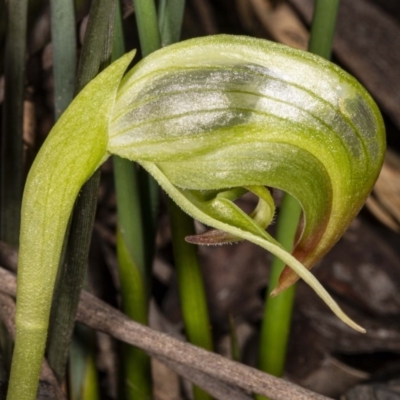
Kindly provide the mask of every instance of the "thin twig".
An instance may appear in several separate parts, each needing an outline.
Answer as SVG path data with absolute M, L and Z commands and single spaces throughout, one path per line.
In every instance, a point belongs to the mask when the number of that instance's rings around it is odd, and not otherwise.
M 125 315 L 86 292 L 82 292 L 81 299 L 78 310 L 77 320 L 93 328 L 109 334 L 118 339 L 141 348 L 149 353 L 163 357 L 200 371 L 223 382 L 236 386 L 248 391 L 261 394 L 276 400 L 326 400 L 327 398 L 309 391 L 298 386 L 239 363 L 230 360 L 218 355 L 172 338 L 165 334 L 153 330 L 128 319 Z

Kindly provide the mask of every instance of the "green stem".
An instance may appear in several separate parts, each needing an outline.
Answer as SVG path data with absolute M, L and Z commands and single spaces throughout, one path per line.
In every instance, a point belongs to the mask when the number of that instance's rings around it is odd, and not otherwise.
M 332 48 L 335 30 L 337 16 L 340 0 L 317 0 L 315 4 L 312 26 L 308 50 L 311 52 L 329 60 L 331 57 Z
M 193 219 L 183 212 L 172 200 L 168 198 L 168 207 L 171 225 L 174 258 L 178 280 L 181 306 L 186 334 L 190 343 L 210 351 L 213 349 L 209 318 L 202 274 L 198 258 L 196 246 L 190 244 L 185 241 L 185 237 L 194 234 L 194 224 Z M 194 396 L 196 400 L 207 400 L 212 398 L 208 394 L 197 387 L 194 387 Z
M 264 316 L 261 332 L 259 359 L 259 368 L 263 371 L 278 376 L 282 376 L 284 369 L 287 350 L 287 344 L 290 331 L 291 318 L 295 293 L 295 285 L 273 298 L 269 297 L 271 290 L 275 286 L 285 264 L 275 257 L 271 268 L 269 289 L 265 307 Z M 329 59 L 331 54 L 337 14 L 339 4 L 339 0 L 316 0 L 309 46 L 309 51 Z M 277 224 L 277 239 L 287 251 L 291 251 L 301 212 L 300 204 L 288 194 L 284 194 L 280 213 Z M 258 400 L 267 399 L 263 396 L 257 396 Z
M 63 115 L 62 120 L 55 125 L 41 150 L 36 157 L 28 176 L 23 199 L 21 227 L 21 244 L 19 253 L 15 343 L 7 396 L 7 400 L 35 400 L 39 376 L 44 353 L 52 299 L 65 235 L 75 200 L 82 186 L 97 169 L 107 155 L 108 133 L 108 126 L 119 82 L 128 65 L 132 60 L 132 52 L 114 63 L 83 89 L 82 93 L 71 104 Z M 92 112 L 84 112 L 89 103 Z
M 129 245 L 125 240 L 124 234 L 119 226 L 117 236 L 118 262 L 121 280 L 121 291 L 123 299 L 123 309 L 124 313 L 134 320 L 147 326 L 148 320 L 148 306 L 145 280 L 130 250 Z M 123 345 L 122 350 L 123 351 L 122 364 L 124 371 L 122 382 L 123 393 L 121 397 L 128 400 L 133 400 L 139 398 L 145 400 L 150 400 L 152 396 L 151 366 L 149 356 L 140 349 L 127 345 Z
M 5 79 L 2 132 L 1 143 L 1 158 L 0 217 L 0 236 L 2 240 L 17 248 L 19 240 L 20 216 L 24 177 L 23 156 L 23 116 L 24 94 L 26 37 L 27 25 L 27 14 L 28 0 L 10 0 L 7 4 L 7 18 L 8 26 L 5 51 Z
M 141 211 L 137 176 L 135 166 L 131 161 L 115 156 L 113 158 L 118 218 L 118 231 L 128 252 L 129 258 L 133 260 L 135 267 L 140 275 L 144 285 L 141 290 L 144 294 L 144 298 L 141 302 L 147 305 L 149 296 L 149 289 L 147 283 L 147 276 L 144 247 L 144 239 L 142 230 Z M 129 295 L 130 291 L 128 287 L 125 295 Z M 124 280 L 123 274 L 120 280 Z M 122 295 L 124 298 L 124 291 Z
M 123 309 L 124 313 L 132 319 L 143 324 L 148 325 L 148 303 L 149 295 L 145 259 L 141 219 L 141 211 L 138 186 L 135 165 L 128 160 L 116 156 L 113 158 L 118 214 L 117 243 L 117 251 Z M 122 345 L 122 363 L 123 371 L 121 382 L 122 398 L 127 399 L 152 399 L 152 387 L 150 358 L 141 350 L 128 345 Z
M 272 263 L 263 322 L 261 332 L 261 343 L 259 357 L 259 368 L 264 371 L 276 376 L 282 376 L 284 370 L 287 345 L 289 335 L 295 290 L 295 285 L 273 298 L 269 297 L 272 290 L 276 285 L 280 275 L 286 264 L 275 256 Z M 301 211 L 299 204 L 294 198 L 289 195 L 284 195 L 278 221 L 276 236 L 277 241 L 286 249 L 291 251 Z

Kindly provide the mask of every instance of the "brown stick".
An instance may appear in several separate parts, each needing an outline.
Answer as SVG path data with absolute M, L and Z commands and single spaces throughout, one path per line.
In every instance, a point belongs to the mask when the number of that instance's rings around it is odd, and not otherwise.
M 216 381 L 225 382 L 224 390 L 229 387 L 238 387 L 250 392 L 257 393 L 276 400 L 327 400 L 327 397 L 317 394 L 291 383 L 236 362 L 232 361 L 214 353 L 208 352 L 187 343 L 182 342 L 130 320 L 122 313 L 83 290 L 79 305 L 77 317 L 78 321 L 96 330 L 101 331 L 129 344 L 136 346 L 159 358 L 182 365 L 178 368 L 181 372 L 186 368 L 199 371 Z M 12 273 L 0 268 L 0 291 L 15 297 L 16 287 L 16 281 Z

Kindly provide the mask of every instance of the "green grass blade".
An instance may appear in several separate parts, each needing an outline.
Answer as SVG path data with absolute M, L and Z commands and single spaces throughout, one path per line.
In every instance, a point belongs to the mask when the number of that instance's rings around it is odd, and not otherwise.
M 76 71 L 76 47 L 77 43 L 75 29 L 74 2 L 66 0 L 62 2 L 51 0 L 51 29 L 53 53 L 54 95 L 54 105 L 55 117 L 57 120 L 70 103 L 73 97 L 75 87 Z M 70 327 L 74 325 L 74 315 L 75 311 L 73 301 L 69 296 L 69 285 L 61 284 L 53 302 L 53 308 L 56 310 L 64 308 L 62 314 L 63 324 L 57 325 L 51 324 L 49 352 L 50 363 L 59 381 L 63 379 L 69 352 L 69 336 L 60 335 L 68 342 L 60 342 L 58 336 L 60 332 L 57 330 L 52 334 L 51 330 L 57 328 L 64 330 L 65 326 Z M 82 278 L 72 275 L 73 285 L 82 285 Z M 60 293 L 63 291 L 67 291 L 67 293 Z
M 51 0 L 51 31 L 53 59 L 54 87 L 54 106 L 56 120 L 72 101 L 75 85 L 77 56 L 76 58 L 76 47 L 77 43 L 75 22 L 74 9 L 74 2 L 71 0 L 65 0 L 61 2 L 56 0 Z
M 147 303 L 149 295 L 148 290 L 146 264 L 144 246 L 144 239 L 142 230 L 141 211 L 137 176 L 135 166 L 131 161 L 115 156 L 113 159 L 114 164 L 115 186 L 117 202 L 118 222 L 118 231 L 122 237 L 124 246 L 127 246 L 129 257 L 142 277 L 144 287 L 141 289 L 145 297 L 144 302 Z M 121 276 L 122 281 L 125 276 Z M 130 293 L 128 288 L 127 294 Z
M 71 225 L 66 251 L 65 262 L 61 264 L 56 289 L 54 293 L 50 323 L 48 345 L 48 361 L 60 383 L 64 379 L 69 355 L 69 347 L 71 340 L 75 322 L 75 316 L 79 300 L 80 293 L 84 283 L 89 247 L 97 200 L 97 194 L 100 178 L 100 172 L 97 170 L 90 180 L 84 186 L 76 203 Z
M 71 400 L 100 400 L 100 390 L 95 362 L 95 336 L 94 331 L 84 326 L 78 324 L 76 327 L 74 337 L 71 344 L 71 361 L 69 367 L 70 372 L 69 387 Z
M 137 169 L 134 163 L 114 155 L 113 159 L 118 222 L 117 231 L 117 251 L 123 311 L 132 319 L 146 325 L 148 321 L 148 304 L 150 287 L 149 283 L 151 270 L 146 251 L 146 237 L 144 233 L 139 183 Z M 151 362 L 147 354 L 135 347 L 124 344 L 121 347 L 121 359 L 122 369 L 120 383 L 121 397 L 127 400 L 136 398 L 151 399 L 152 395 Z M 119 58 L 125 51 L 120 7 L 118 7 L 116 17 L 113 51 L 113 59 Z
M 117 233 L 117 241 L 118 261 L 121 280 L 121 291 L 123 299 L 123 311 L 132 319 L 145 325 L 148 323 L 148 305 L 145 279 L 139 268 L 131 251 L 129 244 L 125 241 L 126 237 L 120 226 Z M 133 400 L 139 398 L 145 400 L 150 400 L 152 396 L 151 366 L 149 356 L 141 350 L 131 346 L 123 345 L 122 349 L 123 353 L 122 359 L 123 371 L 122 388 L 123 392 L 121 397 L 127 400 Z
M 180 38 L 183 16 L 185 5 L 185 0 L 160 0 L 159 5 L 159 11 L 158 15 L 161 40 L 162 47 L 166 46 L 173 43 L 177 42 Z
M 0 178 L 1 182 L 0 193 L 0 236 L 2 240 L 14 246 L 18 246 L 20 223 L 20 214 L 24 179 L 23 154 L 23 114 L 25 71 L 25 61 L 27 22 L 27 14 L 28 0 L 10 0 L 7 4 L 7 16 L 8 28 L 6 37 L 5 58 L 5 85 L 4 94 L 5 98 L 3 106 L 1 148 L 1 173 Z
M 172 240 L 177 277 L 178 277 L 181 308 L 184 322 L 185 330 L 189 342 L 212 352 L 213 347 L 207 303 L 202 274 L 197 252 L 197 248 L 193 245 L 186 242 L 185 237 L 195 234 L 193 218 L 184 213 L 168 196 L 167 200 L 172 233 Z M 179 40 L 185 2 L 181 0 L 167 1 L 161 0 L 159 10 L 159 22 L 162 45 L 166 45 L 174 43 Z M 196 400 L 208 400 L 212 397 L 195 385 L 192 392 Z
M 282 261 L 275 257 L 271 268 L 269 290 L 266 302 L 261 332 L 259 359 L 259 368 L 265 372 L 281 377 L 284 371 L 287 348 L 287 344 L 290 331 L 291 320 L 295 290 L 295 284 L 274 298 L 269 297 L 271 290 L 277 283 L 284 266 Z M 316 0 L 309 47 L 309 51 L 329 59 L 331 54 L 339 0 Z M 301 208 L 298 202 L 285 192 L 280 213 L 277 224 L 277 239 L 285 249 L 291 251 L 301 212 Z M 257 396 L 258 400 L 267 399 L 262 396 Z
M 144 57 L 161 47 L 161 43 L 159 30 L 157 20 L 157 14 L 154 0 L 133 0 L 133 1 L 138 29 L 142 55 Z
M 76 88 L 75 92 L 77 93 L 103 69 L 110 63 L 111 59 L 114 27 L 114 19 L 116 3 L 115 0 L 108 0 L 106 1 L 96 0 L 91 3 L 90 16 L 86 30 L 84 42 L 78 67 Z
M 198 258 L 196 246 L 185 242 L 185 237 L 194 234 L 194 224 L 193 219 L 186 214 L 170 199 L 168 199 L 168 207 L 171 225 L 174 257 L 179 286 L 180 300 L 186 335 L 190 343 L 210 351 L 213 350 L 212 338 L 210 328 L 210 323 L 202 274 Z M 195 386 L 194 389 L 194 398 L 197 400 L 206 400 L 211 399 L 210 395 Z
M 337 15 L 340 1 L 338 0 L 317 0 L 315 4 L 311 33 L 308 50 L 311 52 L 327 59 L 331 58 L 332 47 L 333 43 Z
M 151 265 L 154 251 L 154 241 L 156 229 L 156 220 L 159 204 L 159 190 L 158 185 L 151 176 L 148 175 L 146 171 L 139 169 L 138 174 L 140 189 L 140 196 L 142 207 L 143 226 L 145 238 L 146 259 L 149 266 Z M 153 52 L 161 47 L 160 35 L 158 25 L 156 8 L 154 0 L 133 0 L 139 36 L 142 55 L 144 57 Z
M 59 271 L 58 284 L 54 296 L 49 334 L 48 351 L 49 362 L 60 382 L 65 375 L 68 356 L 68 350 L 74 326 L 74 320 L 85 275 L 94 218 L 95 214 L 100 176 L 99 169 L 83 187 L 74 210 L 65 259 Z M 105 60 L 110 60 L 111 54 L 110 37 L 110 25 L 113 29 L 114 20 L 115 4 L 114 0 L 109 0 L 106 2 L 96 1 L 92 3 L 88 25 L 78 71 L 76 92 L 80 91 L 105 65 Z
M 4 56 L 5 50 L 4 52 L 5 44 L 5 39 L 7 28 L 7 9 L 6 2 L 3 0 L 4 1 L 0 1 L 0 55 L 1 53 L 0 60 L 0 74 L 3 75 L 4 73 Z
M 287 345 L 290 329 L 295 289 L 294 285 L 277 296 L 273 298 L 268 297 L 278 282 L 279 277 L 285 265 L 279 258 L 274 257 L 271 268 L 269 280 L 269 287 L 261 332 L 261 342 L 258 368 L 276 376 L 282 376 L 284 371 Z M 299 204 L 294 198 L 289 195 L 285 195 L 282 202 L 277 226 L 276 239 L 284 248 L 290 251 L 292 249 L 296 231 L 301 211 Z

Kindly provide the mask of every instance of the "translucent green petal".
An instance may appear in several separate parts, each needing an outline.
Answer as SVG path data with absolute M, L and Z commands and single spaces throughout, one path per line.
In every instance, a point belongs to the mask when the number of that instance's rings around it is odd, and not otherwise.
M 109 151 L 145 164 L 153 163 L 175 187 L 193 190 L 226 190 L 233 187 L 245 187 L 251 185 L 276 187 L 293 195 L 303 207 L 303 228 L 293 255 L 310 269 L 338 240 L 363 204 L 379 173 L 385 149 L 385 134 L 381 116 L 377 107 L 366 91 L 355 79 L 333 64 L 317 56 L 263 40 L 222 35 L 191 40 L 160 50 L 137 65 L 123 80 L 118 96 L 110 132 Z M 281 283 L 282 289 L 297 280 L 296 274 L 286 274 L 286 281 Z

